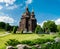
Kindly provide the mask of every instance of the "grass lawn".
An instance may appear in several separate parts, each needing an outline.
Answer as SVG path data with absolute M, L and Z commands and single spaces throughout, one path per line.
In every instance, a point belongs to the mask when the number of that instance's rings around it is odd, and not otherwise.
M 53 39 L 56 35 L 55 33 L 55 35 L 43 34 L 11 34 L 1 37 L 0 35 L 0 49 L 4 49 L 6 47 L 4 43 L 10 39 L 15 39 L 19 41 L 26 40 L 31 40 L 39 38 L 44 39 L 49 39 L 47 38 Z
M 5 34 L 6 31 L 4 29 L 0 29 L 0 35 Z

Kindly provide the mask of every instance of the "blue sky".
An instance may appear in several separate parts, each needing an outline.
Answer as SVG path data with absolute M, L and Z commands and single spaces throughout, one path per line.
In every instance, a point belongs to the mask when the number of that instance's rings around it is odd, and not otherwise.
M 30 12 L 31 12 L 33 8 L 34 10 L 36 19 L 37 19 L 38 24 L 42 25 L 42 23 L 48 20 L 52 20 L 55 21 L 56 24 L 60 24 L 60 0 L 0 0 L 0 21 L 7 22 L 5 23 L 10 23 L 12 25 L 18 25 L 20 20 L 21 16 L 25 11 L 26 6 L 28 6 Z

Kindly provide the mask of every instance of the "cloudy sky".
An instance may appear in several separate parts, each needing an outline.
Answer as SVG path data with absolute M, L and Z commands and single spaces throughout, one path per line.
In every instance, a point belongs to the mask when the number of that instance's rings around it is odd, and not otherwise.
M 48 20 L 52 20 L 56 22 L 54 23 L 58 24 L 56 25 L 60 24 L 60 0 L 0 0 L 0 23 L 2 21 L 3 22 L 10 23 L 12 25 L 18 25 L 20 20 L 21 16 L 25 11 L 26 6 L 30 7 L 29 8 L 30 13 L 31 12 L 33 8 L 34 10 L 36 19 L 37 19 L 38 24 L 42 25 L 43 23 L 44 22 Z

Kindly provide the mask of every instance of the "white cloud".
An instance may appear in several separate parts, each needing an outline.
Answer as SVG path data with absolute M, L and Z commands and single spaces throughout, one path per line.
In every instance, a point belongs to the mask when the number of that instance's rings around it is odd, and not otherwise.
M 55 19 L 55 23 L 58 25 L 60 25 L 60 18 L 56 20 Z
M 22 4 L 18 5 L 8 6 L 7 9 L 11 10 L 15 9 L 19 7 L 22 7 L 24 5 Z
M 27 5 L 32 3 L 32 0 L 28 0 L 26 1 L 25 1 Z
M 7 7 L 7 9 L 14 9 L 18 7 L 17 5 L 15 5 Z
M 41 22 L 43 23 L 36 23 L 42 27 L 44 23 L 44 22 L 48 22 L 46 21 Z
M 3 2 L 3 0 L 0 0 L 0 2 Z
M 0 5 L 0 10 L 4 7 Z
M 9 4 L 13 4 L 16 0 L 4 0 L 4 2 Z
M 14 23 L 14 19 L 8 16 L 0 16 L 0 22 L 10 23 L 10 24 Z
M 6 3 L 6 6 L 8 6 L 10 5 Z
M 7 7 L 9 4 L 11 5 L 15 3 L 14 2 L 17 0 L 0 0 L 0 2 L 5 3 Z
M 18 7 L 19 6 L 14 4 L 14 2 L 17 0 L 0 0 L 0 3 L 5 3 L 6 8 L 4 9 L 13 9 Z M 0 9 L 4 8 L 3 5 L 0 5 Z M 23 4 L 19 5 L 22 6 L 22 5 Z

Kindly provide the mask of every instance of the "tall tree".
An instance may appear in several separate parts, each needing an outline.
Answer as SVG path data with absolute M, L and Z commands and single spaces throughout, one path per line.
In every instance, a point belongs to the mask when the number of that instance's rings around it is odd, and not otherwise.
M 11 27 L 8 22 L 7 24 L 6 22 L 5 29 L 6 31 L 10 31 Z
M 54 21 L 48 21 L 43 24 L 43 29 L 45 33 L 47 31 L 50 32 L 48 31 L 52 32 L 56 32 L 57 30 L 57 26 Z
M 0 29 L 5 29 L 5 25 L 7 25 L 3 22 L 0 22 Z
M 60 32 L 60 25 L 57 25 L 57 31 Z

